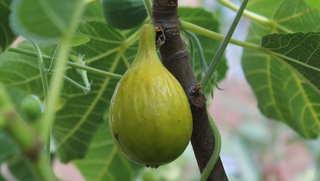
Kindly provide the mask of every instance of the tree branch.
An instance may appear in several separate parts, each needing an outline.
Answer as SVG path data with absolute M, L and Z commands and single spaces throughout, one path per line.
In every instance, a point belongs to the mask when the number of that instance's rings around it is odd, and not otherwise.
M 191 141 L 200 172 L 203 172 L 213 152 L 214 146 L 214 136 L 208 118 L 206 104 L 206 99 L 203 93 L 196 87 L 197 83 L 190 62 L 188 50 L 184 42 L 180 36 L 180 21 L 178 17 L 177 10 L 178 5 L 177 0 L 154 0 L 153 3 L 152 14 L 154 23 L 158 29 L 158 37 L 162 38 L 162 44 L 160 47 L 161 60 L 165 67 L 173 74 L 183 87 L 189 100 L 193 117 L 193 131 Z M 207 181 L 227 181 L 228 179 L 225 172 L 220 158 L 219 158 L 210 175 Z

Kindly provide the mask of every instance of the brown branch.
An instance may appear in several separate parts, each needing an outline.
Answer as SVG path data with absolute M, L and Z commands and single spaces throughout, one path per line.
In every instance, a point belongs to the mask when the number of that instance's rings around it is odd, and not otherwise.
M 191 141 L 200 172 L 203 172 L 212 154 L 214 147 L 214 137 L 207 114 L 206 103 L 206 98 L 197 85 L 197 83 L 190 62 L 188 50 L 185 43 L 180 36 L 180 26 L 177 11 L 178 3 L 177 5 L 177 0 L 153 0 L 152 14 L 154 22 L 159 31 L 158 33 L 158 37 L 161 35 L 164 39 L 164 43 L 160 47 L 161 60 L 164 65 L 178 80 L 184 89 L 189 100 L 193 117 L 193 131 Z M 210 175 L 207 181 L 226 181 L 228 180 L 221 161 L 219 158 Z

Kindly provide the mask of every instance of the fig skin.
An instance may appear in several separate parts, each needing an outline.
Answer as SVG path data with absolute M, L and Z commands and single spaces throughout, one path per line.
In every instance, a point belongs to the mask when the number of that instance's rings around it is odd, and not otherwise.
M 36 99 L 33 95 L 27 95 L 22 99 L 21 104 L 21 109 L 23 113 L 24 113 L 29 120 L 30 121 L 34 121 L 41 115 L 42 111 L 40 103 L 40 101 Z
M 162 64 L 157 55 L 155 47 L 155 37 L 156 33 L 153 25 L 149 24 L 143 26 L 140 32 L 140 36 L 139 49 L 135 59 L 130 67 L 118 83 L 112 98 L 110 107 L 109 122 L 110 130 L 117 149 L 129 159 L 133 161 L 147 166 L 147 167 L 156 168 L 161 165 L 171 162 L 177 158 L 182 154 L 189 142 L 192 132 L 192 116 L 189 103 L 185 93 L 179 82 L 175 78 Z

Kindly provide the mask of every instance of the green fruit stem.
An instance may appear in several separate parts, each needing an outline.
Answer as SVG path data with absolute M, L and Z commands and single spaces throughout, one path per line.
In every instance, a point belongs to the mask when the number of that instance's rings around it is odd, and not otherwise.
M 153 24 L 146 24 L 141 28 L 140 32 L 139 47 L 138 51 L 137 56 L 132 64 L 132 66 L 135 64 L 139 63 L 142 61 L 146 60 L 150 60 L 150 58 L 157 57 L 156 49 L 155 45 L 155 41 L 156 33 L 155 28 Z M 160 62 L 160 61 L 158 58 L 157 60 Z

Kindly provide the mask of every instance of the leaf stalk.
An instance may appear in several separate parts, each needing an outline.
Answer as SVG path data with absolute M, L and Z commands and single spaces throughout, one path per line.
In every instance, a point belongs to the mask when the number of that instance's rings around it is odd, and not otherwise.
M 240 19 L 247 4 L 248 0 L 244 0 L 231 26 L 223 40 L 223 41 L 217 51 L 210 65 L 209 66 L 207 73 L 206 73 L 201 81 L 201 86 L 205 89 L 215 70 L 218 66 L 219 62 L 220 61 L 227 46 Z
M 74 30 L 77 25 L 78 20 L 83 11 L 84 7 L 84 0 L 78 2 L 74 8 L 75 10 L 71 18 L 69 26 L 67 30 L 63 36 L 59 44 L 60 46 L 58 54 L 58 57 L 54 66 L 55 74 L 53 74 L 50 84 L 50 88 L 49 95 L 47 103 L 47 108 L 43 115 L 41 120 L 43 120 L 38 124 L 41 129 L 40 135 L 40 139 L 44 142 L 47 140 L 50 135 L 50 131 L 52 126 L 54 122 L 56 111 L 56 106 L 60 97 L 63 85 L 63 76 L 66 71 L 67 62 L 71 45 L 72 39 L 72 34 Z
M 152 21 L 153 21 L 152 14 L 152 4 L 151 0 L 144 0 L 144 4 L 147 11 L 148 16 L 151 20 Z

